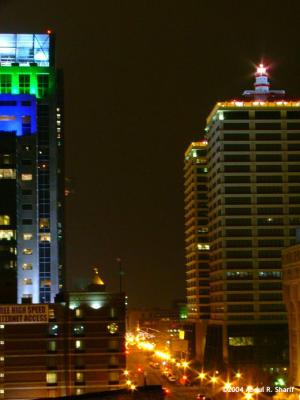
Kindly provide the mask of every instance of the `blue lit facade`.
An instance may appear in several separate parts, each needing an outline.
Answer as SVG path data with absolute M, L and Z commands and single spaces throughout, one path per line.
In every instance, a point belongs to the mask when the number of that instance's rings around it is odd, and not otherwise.
M 0 132 L 10 132 L 14 133 L 17 137 L 21 136 L 30 135 L 35 135 L 37 127 L 36 104 L 36 100 L 35 96 L 26 95 L 22 95 L 0 94 Z
M 62 84 L 60 71 L 54 69 L 53 56 L 53 36 L 42 34 L 0 34 L 0 191 L 7 198 L 2 205 L 0 200 L 0 278 L 6 276 L 0 291 L 15 293 L 15 299 L 10 296 L 9 302 L 44 303 L 54 302 L 54 298 L 63 286 L 63 200 L 64 193 L 63 156 Z M 7 298 L 0 295 L 0 303 L 7 302 Z M 2 221 L 10 225 L 1 226 Z M 6 208 L 7 203 L 15 206 Z M 6 290 L 10 286 L 13 290 Z M 9 190 L 5 189 L 9 184 Z

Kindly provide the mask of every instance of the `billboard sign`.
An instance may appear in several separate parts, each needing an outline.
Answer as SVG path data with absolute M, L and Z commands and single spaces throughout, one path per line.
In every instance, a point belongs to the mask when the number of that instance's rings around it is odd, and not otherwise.
M 0 324 L 24 324 L 49 323 L 49 312 L 48 305 L 44 304 L 10 304 L 6 305 L 0 305 Z

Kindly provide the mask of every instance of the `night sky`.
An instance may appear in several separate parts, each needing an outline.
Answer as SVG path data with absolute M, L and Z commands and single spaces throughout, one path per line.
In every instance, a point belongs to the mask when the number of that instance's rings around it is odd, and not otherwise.
M 130 306 L 169 306 L 173 299 L 185 297 L 184 278 L 183 158 L 185 149 L 205 127 L 205 119 L 217 101 L 237 98 L 244 89 L 252 89 L 254 65 L 262 59 L 270 66 L 271 81 L 273 89 L 286 89 L 289 95 L 300 98 L 300 5 L 299 1 L 255 1 L 159 0 L 105 0 L 76 2 L 67 0 L 37 1 L 0 0 L 0 31 L 5 33 L 16 32 L 45 32 L 50 27 L 56 34 L 56 64 L 65 71 L 65 121 L 66 175 L 73 180 L 74 194 L 66 199 L 67 269 L 70 288 L 83 283 L 91 276 L 91 265 L 98 265 L 109 290 L 118 290 L 118 269 L 116 257 L 122 257 L 125 271 L 125 282 Z

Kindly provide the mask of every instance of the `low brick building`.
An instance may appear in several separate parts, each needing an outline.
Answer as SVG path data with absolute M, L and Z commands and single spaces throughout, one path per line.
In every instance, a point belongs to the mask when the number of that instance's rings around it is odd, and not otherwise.
M 55 304 L 44 304 L 0 305 L 0 398 L 11 399 L 34 399 L 40 397 L 49 398 L 122 388 L 123 371 L 126 365 L 125 354 L 125 307 L 124 294 L 106 292 L 105 287 L 96 270 L 93 282 L 86 290 L 66 292 L 58 296 Z

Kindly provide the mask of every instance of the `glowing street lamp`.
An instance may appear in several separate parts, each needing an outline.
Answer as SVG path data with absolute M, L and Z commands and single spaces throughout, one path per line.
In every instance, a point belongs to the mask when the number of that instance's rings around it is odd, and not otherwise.
M 240 379 L 242 375 L 241 374 L 240 372 L 237 372 L 235 375 L 236 378 L 239 379 Z
M 212 376 L 211 379 L 211 383 L 215 384 L 217 382 L 218 378 L 214 376 Z
M 187 368 L 189 364 L 187 361 L 183 361 L 181 365 L 182 365 L 183 368 Z
M 206 375 L 204 372 L 200 372 L 202 373 L 199 373 L 199 377 L 201 381 L 205 379 Z

